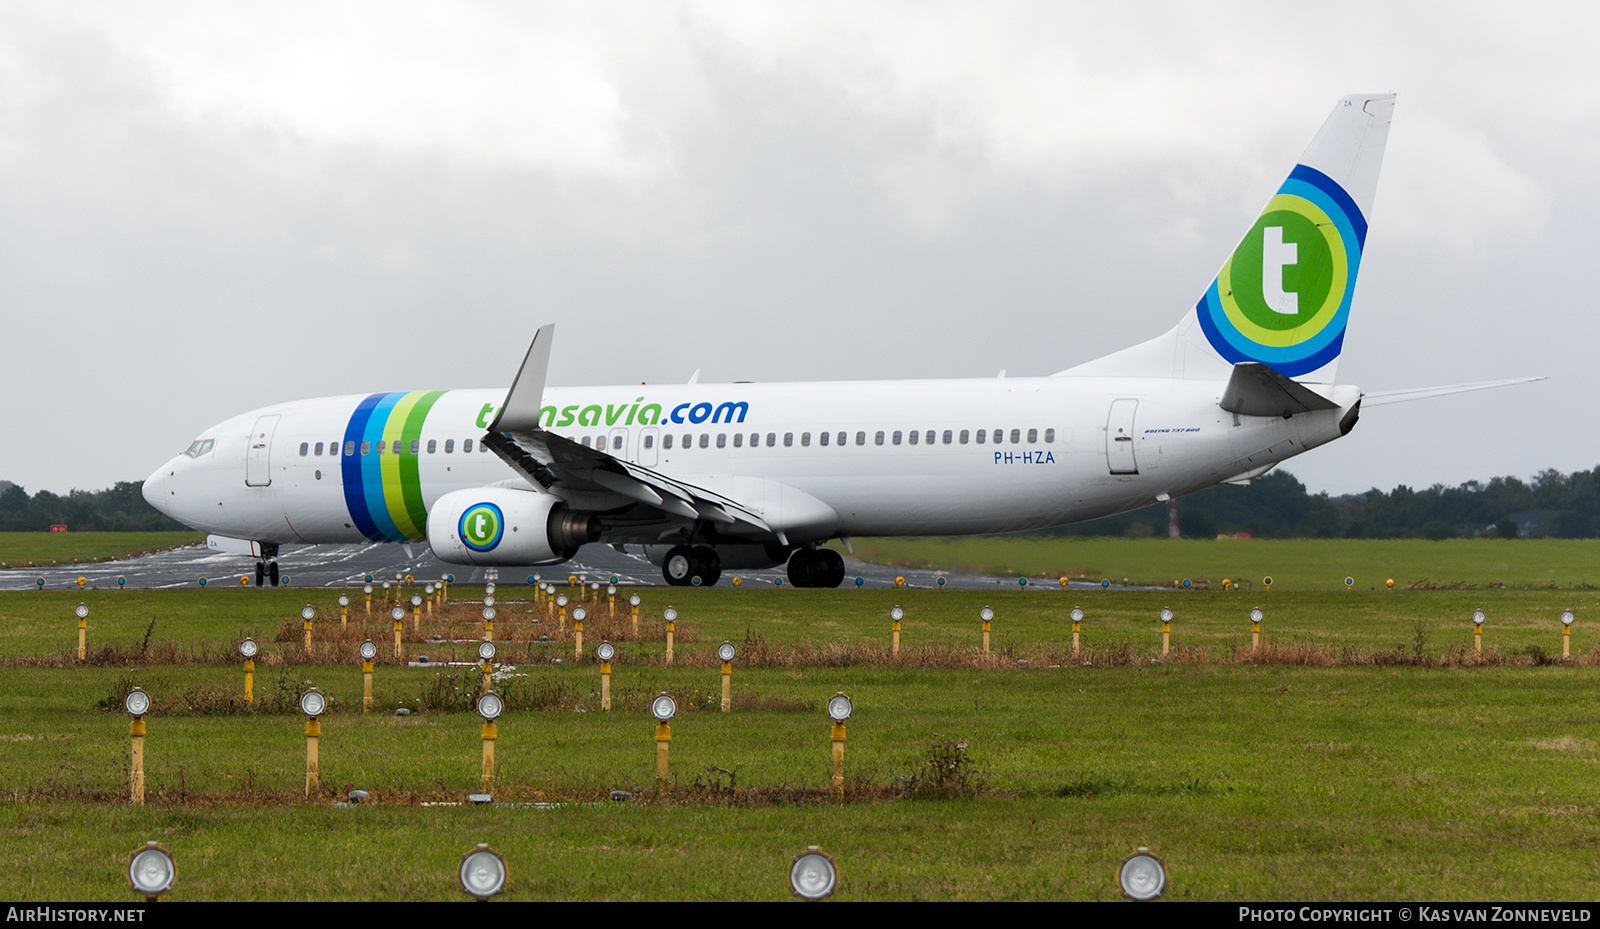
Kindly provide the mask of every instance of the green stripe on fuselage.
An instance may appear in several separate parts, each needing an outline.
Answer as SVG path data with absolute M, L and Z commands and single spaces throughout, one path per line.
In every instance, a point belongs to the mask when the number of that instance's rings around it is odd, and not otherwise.
M 427 513 L 420 485 L 419 456 L 409 454 L 412 441 L 420 439 L 426 417 L 434 404 L 445 392 L 441 391 L 430 391 L 417 398 L 405 419 L 402 437 L 407 454 L 398 462 L 404 511 L 411 524 L 417 528 L 416 539 L 426 538 Z

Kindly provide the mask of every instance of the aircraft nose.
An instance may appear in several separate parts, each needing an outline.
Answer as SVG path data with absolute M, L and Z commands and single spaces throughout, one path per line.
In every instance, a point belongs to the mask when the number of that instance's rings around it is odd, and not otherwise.
M 168 465 L 164 465 L 144 480 L 142 487 L 142 494 L 147 503 L 155 509 L 167 516 L 171 516 L 167 485 L 170 469 Z

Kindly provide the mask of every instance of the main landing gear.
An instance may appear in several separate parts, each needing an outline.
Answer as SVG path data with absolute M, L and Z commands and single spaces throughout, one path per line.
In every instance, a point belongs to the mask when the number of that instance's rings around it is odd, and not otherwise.
M 796 588 L 835 588 L 841 585 L 845 577 L 845 565 L 842 556 L 830 549 L 811 549 L 799 548 L 791 556 L 786 567 L 790 582 Z
M 669 550 L 663 562 L 663 576 L 670 586 L 694 586 L 697 578 L 700 586 L 710 587 L 716 584 L 721 574 L 721 560 L 715 550 L 706 546 L 693 546 L 679 545 Z

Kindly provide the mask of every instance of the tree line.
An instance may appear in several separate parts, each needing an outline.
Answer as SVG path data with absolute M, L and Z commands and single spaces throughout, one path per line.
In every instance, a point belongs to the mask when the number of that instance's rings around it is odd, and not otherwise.
M 1289 471 L 1274 471 L 1244 486 L 1222 485 L 1181 497 L 1177 504 L 1179 528 L 1184 537 L 1203 538 L 1243 533 L 1266 538 L 1374 538 L 1539 537 L 1588 538 L 1600 536 L 1600 468 L 1566 474 L 1548 469 L 1527 482 L 1514 477 L 1496 477 L 1485 483 L 1471 481 L 1452 488 L 1439 484 L 1418 491 L 1403 484 L 1386 493 L 1375 488 L 1359 494 L 1310 493 Z M 53 525 L 67 525 L 70 531 L 175 531 L 187 528 L 149 506 L 141 494 L 142 482 L 122 482 L 100 491 L 73 490 L 63 496 L 43 489 L 30 496 L 21 486 L 0 480 L 0 531 L 46 531 Z M 1167 536 L 1169 513 L 1164 503 L 1135 511 L 1053 530 L 1054 535 Z

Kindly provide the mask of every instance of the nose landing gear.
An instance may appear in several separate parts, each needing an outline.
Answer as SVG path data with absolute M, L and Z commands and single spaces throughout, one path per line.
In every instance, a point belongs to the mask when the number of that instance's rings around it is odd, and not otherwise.
M 280 580 L 279 564 L 274 560 L 269 562 L 257 561 L 255 568 L 255 586 L 260 587 L 269 582 L 271 586 L 279 586 Z

